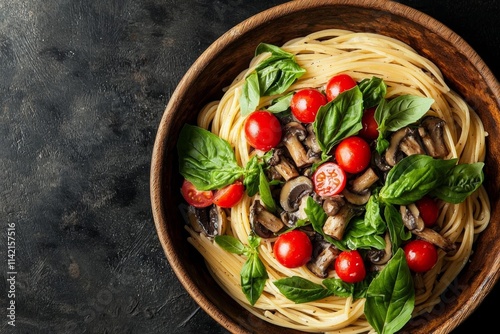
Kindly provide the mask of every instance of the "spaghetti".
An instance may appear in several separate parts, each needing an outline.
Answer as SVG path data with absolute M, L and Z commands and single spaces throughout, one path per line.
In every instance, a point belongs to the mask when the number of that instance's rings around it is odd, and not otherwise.
M 356 81 L 375 76 L 383 79 L 387 86 L 387 99 L 406 94 L 432 98 L 434 102 L 427 115 L 437 116 L 446 122 L 444 135 L 448 153 L 447 159 L 457 158 L 460 163 L 471 163 L 483 161 L 485 157 L 485 139 L 487 135 L 478 116 L 463 99 L 449 88 L 437 66 L 400 41 L 382 35 L 331 29 L 320 31 L 288 42 L 280 48 L 294 55 L 297 62 L 307 72 L 287 90 L 294 91 L 304 88 L 322 88 L 331 76 L 340 73 L 347 73 Z M 322 281 L 305 267 L 287 269 L 277 263 L 272 252 L 272 242 L 276 239 L 263 239 L 259 248 L 259 253 L 269 275 L 263 293 L 254 306 L 250 305 L 240 287 L 240 271 L 245 261 L 245 257 L 226 252 L 211 239 L 187 226 L 190 235 L 189 241 L 203 256 L 214 278 L 223 289 L 251 313 L 276 325 L 307 332 L 363 333 L 374 332 L 363 313 L 365 299 L 344 298 L 332 296 L 313 302 L 297 304 L 284 297 L 272 282 L 285 277 L 299 276 L 318 284 Z M 461 204 L 441 203 L 438 225 L 441 234 L 457 245 L 457 250 L 449 255 L 440 249 L 438 263 L 429 271 L 424 273 L 418 281 L 413 316 L 428 312 L 440 301 L 440 296 L 457 276 L 471 255 L 473 243 L 477 235 L 485 229 L 490 219 L 490 204 L 485 190 L 482 186 Z M 226 90 L 221 100 L 210 103 L 199 113 L 197 124 L 231 143 L 235 150 L 236 159 L 240 165 L 245 165 L 254 153 L 246 141 L 243 129 L 245 118 L 240 115 L 239 100 L 246 77 L 267 55 L 262 54 L 251 60 L 249 68 L 236 77 Z M 235 237 L 245 244 L 251 231 L 249 217 L 252 198 L 245 196 L 230 212 L 230 224 L 225 233 Z M 269 105 L 276 96 L 260 98 L 259 109 Z

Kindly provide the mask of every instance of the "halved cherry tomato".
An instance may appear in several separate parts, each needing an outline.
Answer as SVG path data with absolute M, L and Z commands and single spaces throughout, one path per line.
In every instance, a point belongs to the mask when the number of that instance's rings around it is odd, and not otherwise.
M 348 283 L 356 283 L 361 281 L 365 278 L 366 274 L 366 270 L 365 265 L 362 258 L 360 254 L 357 250 L 350 250 L 341 252 L 335 261 L 335 270 L 340 279 Z
M 404 250 L 406 259 L 408 266 L 412 271 L 417 272 L 425 272 L 431 269 L 436 264 L 438 257 L 437 249 L 433 244 L 424 240 L 418 239 L 410 242 L 404 246 Z
M 243 196 L 244 192 L 244 186 L 241 181 L 234 181 L 236 182 L 216 191 L 215 192 L 213 198 L 213 203 L 220 207 L 225 208 L 231 208 L 240 201 Z
M 365 139 L 368 140 L 373 140 L 377 139 L 379 134 L 378 129 L 378 125 L 376 121 L 374 116 L 376 108 L 375 106 L 364 111 L 362 118 L 362 124 L 363 128 L 359 131 L 359 135 Z
M 425 196 L 419 200 L 415 203 L 418 209 L 426 227 L 431 227 L 435 225 L 437 221 L 439 214 L 439 208 L 437 203 L 431 198 L 427 196 Z
M 280 142 L 282 133 L 281 125 L 277 117 L 269 111 L 255 111 L 247 117 L 244 125 L 245 135 L 248 142 L 251 146 L 259 150 L 266 151 L 276 146 Z
M 338 145 L 335 151 L 335 157 L 336 161 L 341 168 L 347 172 L 354 174 L 362 171 L 367 168 L 370 162 L 371 158 L 371 152 L 369 144 L 365 140 L 360 137 L 356 136 L 351 136 L 341 141 Z
M 292 230 L 292 231 L 281 234 L 277 239 L 273 247 L 273 252 L 276 259 L 279 263 L 288 268 L 296 268 L 304 265 L 312 258 L 312 244 L 307 234 L 299 230 Z
M 335 99 L 339 94 L 356 86 L 356 82 L 349 75 L 345 74 L 339 74 L 334 76 L 327 82 L 325 90 L 326 95 L 328 101 Z
M 318 195 L 323 197 L 332 196 L 338 194 L 345 188 L 346 182 L 346 175 L 344 171 L 340 166 L 333 162 L 326 162 L 319 166 L 314 173 L 312 178 L 314 186 L 314 190 Z
M 185 179 L 181 187 L 181 193 L 188 204 L 198 208 L 209 207 L 213 202 L 213 191 L 201 191 L 195 188 L 195 186 L 189 181 Z
M 293 95 L 290 105 L 291 111 L 295 118 L 299 121 L 303 123 L 310 123 L 314 122 L 317 113 L 319 108 L 327 103 L 326 96 L 316 89 L 309 88 L 300 90 Z

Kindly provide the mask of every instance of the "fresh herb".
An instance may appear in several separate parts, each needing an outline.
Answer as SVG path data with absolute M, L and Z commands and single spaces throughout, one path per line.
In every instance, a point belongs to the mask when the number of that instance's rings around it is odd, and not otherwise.
M 244 183 L 247 188 L 256 191 L 257 187 L 251 185 L 258 180 L 259 174 L 258 161 L 252 159 L 244 168 L 238 165 L 236 160 L 234 151 L 228 142 L 207 130 L 193 125 L 185 124 L 181 131 L 177 144 L 177 148 L 179 157 L 179 169 L 181 174 L 195 186 L 199 190 L 210 190 L 219 189 L 230 184 L 244 176 Z M 253 192 L 248 191 L 250 195 Z
M 439 159 L 435 159 L 426 155 L 411 155 L 403 159 L 390 170 L 387 176 L 385 185 L 381 189 L 379 194 L 380 200 L 387 204 L 406 205 L 414 202 L 421 198 L 426 194 L 430 194 L 450 203 L 460 203 L 473 192 L 478 189 L 484 179 L 483 170 L 484 163 L 462 164 L 457 165 L 457 159 L 451 159 L 447 160 Z
M 250 303 L 254 305 L 260 297 L 264 289 L 268 276 L 266 269 L 259 257 L 258 251 L 258 247 L 260 243 L 260 238 L 252 235 L 248 236 L 249 245 L 246 246 L 240 242 L 237 238 L 226 235 L 220 235 L 215 237 L 215 242 L 223 249 L 231 253 L 248 257 L 242 268 L 240 274 L 240 279 L 243 292 Z
M 385 98 L 387 91 L 387 86 L 384 81 L 380 78 L 376 77 L 372 77 L 371 79 L 363 79 L 358 85 L 363 95 L 364 110 L 378 105 L 381 100 Z
M 260 63 L 252 73 L 246 77 L 245 82 L 240 100 L 240 108 L 242 116 L 246 116 L 257 108 L 261 96 L 269 96 L 283 93 L 300 77 L 305 73 L 305 70 L 298 65 L 293 54 L 284 51 L 280 48 L 270 44 L 260 43 L 255 52 L 256 56 L 265 52 L 270 52 L 271 56 Z
M 366 317 L 371 326 L 380 334 L 391 334 L 397 332 L 410 320 L 415 301 L 415 292 L 411 273 L 406 262 L 404 251 L 400 247 L 393 257 L 379 274 L 371 283 L 368 287 L 364 311 Z
M 259 190 L 260 198 L 266 209 L 273 213 L 277 212 L 277 208 L 273 197 L 271 191 L 270 185 L 265 174 L 263 169 L 261 165 L 260 167 L 259 182 Z
M 288 299 L 296 303 L 304 303 L 313 301 L 318 300 L 324 298 L 333 294 L 333 292 L 319 284 L 314 283 L 308 280 L 301 277 L 296 276 L 292 276 L 278 280 L 273 282 L 280 292 Z
M 424 114 L 428 111 L 434 101 L 433 99 L 410 95 L 401 95 L 387 102 L 385 99 L 381 99 L 375 112 L 374 117 L 378 125 L 379 137 L 378 135 L 376 149 L 378 153 L 381 153 L 390 146 L 386 137 L 389 131 L 396 131 L 408 125 L 417 121 L 422 118 Z
M 410 239 L 412 235 L 411 232 L 406 229 L 403 222 L 402 217 L 398 210 L 392 205 L 386 205 L 384 209 L 384 215 L 389 233 L 392 245 L 392 249 L 394 250 L 399 248 L 402 242 Z
M 329 157 L 328 155 L 333 147 L 343 139 L 353 135 L 362 129 L 363 103 L 363 96 L 358 86 L 340 93 L 336 98 L 325 105 L 319 108 L 313 126 L 314 131 L 319 145 L 322 151 L 322 159 L 326 161 Z
M 289 93 L 279 97 L 272 101 L 270 106 L 265 109 L 273 113 L 281 113 L 286 111 L 289 110 L 291 101 L 292 98 L 294 93 L 293 92 L 289 92 Z

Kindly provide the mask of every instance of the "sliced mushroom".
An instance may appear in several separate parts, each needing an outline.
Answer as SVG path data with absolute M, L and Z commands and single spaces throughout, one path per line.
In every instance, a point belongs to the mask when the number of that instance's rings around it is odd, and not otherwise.
M 274 236 L 274 234 L 281 230 L 284 226 L 284 225 L 280 218 L 276 217 L 273 213 L 269 212 L 261 203 L 260 199 L 255 198 L 250 208 L 250 214 L 249 216 L 252 229 L 256 234 L 264 238 L 269 238 Z
M 373 264 L 378 265 L 383 265 L 387 263 L 390 259 L 392 256 L 392 244 L 391 242 L 389 233 L 386 233 L 384 238 L 385 242 L 386 245 L 384 249 L 380 250 L 375 249 L 367 251 L 367 256 L 368 258 Z
M 273 167 L 283 178 L 287 181 L 292 178 L 299 176 L 299 173 L 293 163 L 286 157 L 284 155 L 283 149 L 278 148 L 274 150 L 273 155 L 268 162 L 269 166 Z
M 321 153 L 321 149 L 320 147 L 313 129 L 313 123 L 309 123 L 306 127 L 308 135 L 307 136 L 305 140 L 305 144 L 309 149 L 308 156 L 311 156 L 315 154 L 319 154 Z
M 420 238 L 425 240 L 431 243 L 447 252 L 454 251 L 456 247 L 454 243 L 453 243 L 448 239 L 444 237 L 436 231 L 429 228 L 425 228 L 421 231 L 413 230 L 411 232 Z
M 392 166 L 396 165 L 397 161 L 401 158 L 397 156 L 400 154 L 399 145 L 402 139 L 406 136 L 408 128 L 407 129 L 406 127 L 399 130 L 392 134 L 390 141 L 390 145 L 387 149 L 385 153 L 385 161 L 386 161 L 388 165 Z
M 188 211 L 188 215 L 191 225 L 195 231 L 203 233 L 209 237 L 213 237 L 224 234 L 227 224 L 227 217 L 225 211 L 221 208 L 213 204 L 211 206 L 204 208 L 196 208 L 192 206 L 189 206 Z
M 414 203 L 412 203 L 407 206 L 400 206 L 400 211 L 404 225 L 411 231 L 421 231 L 425 228 L 425 224 L 422 218 L 418 209 Z
M 317 276 L 321 278 L 326 278 L 328 275 L 328 269 L 333 263 L 337 257 L 339 255 L 340 251 L 332 245 L 328 243 L 323 242 L 321 245 L 321 251 L 309 262 L 307 264 L 308 269 Z
M 282 222 L 289 227 L 293 227 L 296 226 L 297 221 L 300 220 L 305 220 L 307 219 L 307 215 L 305 211 L 305 208 L 307 204 L 307 200 L 308 196 L 303 196 L 299 201 L 299 205 L 297 210 L 291 212 L 283 210 L 280 215 L 281 217 Z
M 307 131 L 303 125 L 298 122 L 292 121 L 284 126 L 284 133 L 283 142 L 294 162 L 297 167 L 300 168 L 311 164 L 314 162 L 320 160 L 316 157 L 308 157 L 307 152 L 302 142 L 306 139 L 307 135 Z
M 323 227 L 323 232 L 328 235 L 337 240 L 342 240 L 343 236 L 348 223 L 353 217 L 359 214 L 363 211 L 362 207 L 357 206 L 347 203 L 340 208 L 339 212 L 335 215 L 328 217 Z
M 445 143 L 444 138 L 444 131 L 445 121 L 438 117 L 432 116 L 428 116 L 423 119 L 419 128 L 419 133 L 426 150 L 429 155 L 435 158 L 444 158 L 448 154 L 448 150 Z
M 310 194 L 313 190 L 313 185 L 311 179 L 305 176 L 299 176 L 286 182 L 282 188 L 280 194 L 280 204 L 282 208 L 286 211 L 294 211 L 298 209 L 300 202 L 301 198 L 305 196 Z
M 330 197 L 326 197 L 323 202 L 323 209 L 327 215 L 328 216 L 332 216 L 336 215 L 339 211 L 341 207 L 345 205 L 345 201 L 342 195 L 335 195 Z
M 363 205 L 367 203 L 370 197 L 371 193 L 370 188 L 379 178 L 373 170 L 372 168 L 368 168 L 366 171 L 351 182 L 350 188 L 347 187 L 343 189 L 342 193 L 348 202 L 357 205 Z

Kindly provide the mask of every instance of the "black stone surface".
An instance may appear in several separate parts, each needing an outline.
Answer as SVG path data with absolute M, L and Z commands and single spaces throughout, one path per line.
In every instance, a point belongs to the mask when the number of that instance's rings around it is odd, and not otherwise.
M 167 263 L 154 229 L 149 198 L 149 172 L 151 153 L 157 126 L 171 94 L 185 72 L 198 56 L 217 38 L 234 25 L 256 13 L 285 1 L 203 0 L 176 1 L 158 0 L 44 0 L 0 0 L 0 220 L 1 224 L 0 249 L 0 333 L 227 333 L 197 306 L 181 286 Z M 470 1 L 466 0 L 400 1 L 431 15 L 461 35 L 478 53 L 499 78 L 500 37 L 497 24 L 500 2 L 493 0 Z M 487 316 L 495 309 L 499 294 L 497 287 L 476 312 L 453 333 L 468 333 L 474 329 L 497 325 L 495 318 Z M 15 328 L 9 325 L 9 295 L 8 225 L 15 226 Z

